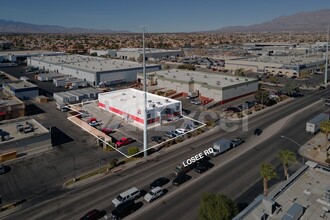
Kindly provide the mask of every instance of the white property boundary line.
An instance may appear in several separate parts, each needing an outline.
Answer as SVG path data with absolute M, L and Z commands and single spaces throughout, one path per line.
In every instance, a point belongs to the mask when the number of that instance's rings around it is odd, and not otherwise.
M 196 128 L 182 134 L 175 136 L 177 137 L 171 138 L 169 139 L 161 143 L 160 143 L 148 148 L 147 150 L 142 150 L 137 153 L 130 156 L 127 155 L 121 151 L 119 149 L 112 146 L 108 143 L 100 138 L 96 135 L 92 133 L 91 132 L 91 131 L 83 127 L 71 119 L 72 118 L 78 116 L 76 115 L 72 116 L 68 116 L 70 117 L 66 118 L 76 125 L 90 134 L 110 147 L 115 150 L 119 153 L 127 158 L 131 158 L 146 151 L 157 147 L 175 139 L 181 137 L 186 134 L 190 133 L 196 130 L 205 126 L 207 125 L 204 123 L 189 117 L 185 116 L 182 115 L 182 117 L 186 118 L 192 121 L 197 122 L 202 125 Z M 82 103 L 64 106 L 67 108 L 80 114 L 77 115 L 82 115 L 82 113 L 70 107 L 73 106 L 74 106 L 82 104 L 82 105 L 92 103 L 97 101 L 98 100 L 94 100 L 92 101 L 82 102 Z

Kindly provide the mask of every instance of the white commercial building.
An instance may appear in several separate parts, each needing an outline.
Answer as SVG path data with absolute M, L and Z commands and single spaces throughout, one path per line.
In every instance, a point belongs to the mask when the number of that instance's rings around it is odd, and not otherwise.
M 172 57 L 174 58 L 183 56 L 183 54 L 182 50 L 170 50 L 160 49 L 150 48 L 146 48 L 145 53 L 146 59 L 167 59 Z M 142 60 L 143 54 L 143 49 L 141 48 L 123 48 L 117 51 L 117 57 L 121 59 L 129 59 Z
M 90 49 L 89 53 L 90 55 L 95 54 L 98 56 L 104 56 L 109 57 L 107 56 L 115 58 L 117 54 L 117 51 L 115 50 L 102 50 Z
M 28 58 L 27 65 L 37 67 L 40 69 L 51 71 L 78 78 L 83 80 L 95 86 L 102 82 L 109 84 L 107 85 L 126 82 L 132 82 L 136 81 L 137 75 L 138 72 L 142 72 L 143 68 L 141 63 L 128 61 L 124 60 L 106 59 L 97 57 L 77 55 L 64 55 L 62 56 L 50 56 L 34 57 Z M 156 64 L 149 65 L 150 64 L 146 65 L 146 72 L 160 70 L 162 65 L 154 65 Z
M 144 92 L 139 90 L 133 89 L 125 89 L 104 93 L 100 93 L 98 96 L 99 104 L 98 104 L 100 108 L 120 116 L 124 118 L 126 121 L 131 122 L 138 127 L 143 128 L 144 124 Z M 182 109 L 181 102 L 176 100 L 148 93 L 147 94 L 147 121 L 148 125 L 160 123 L 164 120 L 178 116 L 182 115 Z
M 148 79 L 154 82 L 158 87 L 163 88 L 167 88 L 175 90 L 178 93 L 183 93 L 185 96 L 192 92 L 197 93 L 202 101 L 209 99 L 220 104 L 224 104 L 225 103 L 239 98 L 245 96 L 252 94 L 258 89 L 258 80 L 253 78 L 239 77 L 209 73 L 205 73 L 196 71 L 184 70 L 168 70 L 158 71 L 154 73 L 148 73 Z M 139 73 L 138 77 L 140 81 L 143 81 L 143 76 Z

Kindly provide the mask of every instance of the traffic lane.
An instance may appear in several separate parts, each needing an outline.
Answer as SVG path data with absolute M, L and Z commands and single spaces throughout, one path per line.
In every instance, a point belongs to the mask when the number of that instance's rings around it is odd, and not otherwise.
M 170 173 L 176 164 L 179 163 L 187 157 L 187 153 L 189 152 L 188 156 L 193 154 L 194 153 L 190 151 L 196 149 L 195 152 L 201 151 L 197 147 L 204 146 L 208 143 L 211 146 L 212 142 L 220 137 L 219 135 L 213 135 L 211 140 L 210 138 L 209 138 L 205 140 L 200 140 L 203 142 L 198 142 L 197 144 L 193 144 L 190 148 L 186 149 L 183 148 L 184 151 L 183 151 L 179 149 L 176 151 L 165 155 L 157 159 L 157 160 L 161 161 L 160 162 L 159 166 L 163 167 L 168 170 L 163 172 L 165 173 Z M 145 169 L 139 170 L 141 171 L 140 173 L 144 172 L 148 172 L 147 171 L 152 173 L 152 170 L 155 168 L 150 166 L 146 164 L 144 165 Z M 125 183 L 127 182 L 131 183 L 136 182 L 133 180 L 137 178 L 133 178 L 128 180 L 126 179 L 121 179 L 125 182 L 122 186 L 127 186 Z M 132 170 L 127 170 L 129 171 L 124 171 L 121 175 L 127 176 L 131 176 L 132 172 Z M 306 104 L 303 102 L 299 103 L 294 104 L 297 108 L 298 109 L 302 107 L 300 105 L 304 106 Z M 121 192 L 117 188 L 117 186 L 111 186 L 112 189 L 116 189 L 117 192 Z M 287 108 L 284 108 L 284 110 L 280 113 L 284 112 L 285 114 Z M 88 198 L 86 202 L 90 201 L 90 197 L 87 196 Z M 262 122 L 261 118 L 265 118 L 263 117 L 259 117 Z M 183 152 L 180 154 L 179 150 Z M 140 164 L 139 169 L 142 168 Z M 125 190 L 124 188 L 128 188 L 129 187 L 124 187 L 123 190 Z M 116 193 L 112 195 L 115 197 Z M 179 156 L 175 157 L 175 155 L 179 155 Z M 266 123 L 270 123 L 268 122 L 263 122 Z M 136 174 L 139 176 L 139 173 Z M 258 121 L 260 120 L 256 120 L 254 121 Z M 283 109 L 283 106 L 279 106 L 282 107 Z M 175 153 L 174 158 L 173 156 Z M 98 186 L 93 185 L 96 187 Z M 267 113 L 270 114 L 270 112 Z M 250 120 L 253 121 L 253 119 Z
M 96 201 L 94 200 L 95 203 L 92 204 L 94 205 L 90 205 L 86 206 L 86 208 L 91 207 L 103 207 L 101 206 L 100 206 L 100 202 L 106 200 L 104 201 L 108 200 L 106 198 L 102 198 L 102 196 L 97 196 L 98 199 Z M 230 157 L 231 154 L 235 154 L 238 152 L 230 151 L 229 152 L 224 155 L 223 155 L 219 157 L 215 158 L 215 160 L 218 160 L 222 158 L 225 159 L 224 157 Z M 76 213 L 68 213 L 71 211 L 65 212 L 62 213 L 66 213 L 66 217 L 67 215 L 71 216 L 71 214 L 77 214 L 76 217 L 78 217 L 81 213 L 78 209 Z M 112 209 L 109 209 L 109 205 L 107 202 L 104 207 L 109 211 Z M 108 196 L 111 197 L 109 201 L 117 195 L 118 194 L 113 194 L 113 196 Z M 114 185 L 110 188 L 118 188 L 118 187 Z M 147 186 L 145 185 L 146 186 L 141 186 L 140 189 L 142 189 Z M 249 176 L 247 176 L 247 178 L 252 178 Z M 126 189 L 125 186 L 122 191 Z M 86 201 L 87 203 L 89 202 L 87 201 Z M 234 149 L 235 150 L 238 148 Z M 162 172 L 161 170 L 160 172 Z M 164 170 L 163 172 L 165 172 Z
M 280 166 L 280 162 L 277 158 L 277 152 L 283 149 L 289 149 L 297 152 L 299 147 L 291 143 L 288 144 L 286 140 L 279 137 L 283 133 L 293 138 L 301 143 L 307 142 L 312 136 L 305 134 L 305 121 L 310 117 L 315 114 L 314 112 L 310 112 L 305 115 L 301 114 L 296 117 L 284 128 L 278 131 L 275 135 L 253 149 L 241 155 L 236 159 L 223 166 L 212 173 L 212 168 L 207 175 L 207 173 L 201 175 L 200 181 L 197 182 L 189 188 L 187 188 L 179 192 L 172 197 L 163 201 L 153 209 L 147 211 L 135 219 L 155 219 L 156 215 L 158 219 L 163 220 L 172 219 L 197 219 L 200 200 L 203 192 L 222 193 L 228 196 L 232 199 L 236 199 L 245 191 L 254 186 L 254 184 L 261 184 L 261 180 L 259 171 L 260 164 L 265 161 L 269 161 L 276 166 Z M 249 203 L 252 201 L 236 201 L 239 203 Z M 316 112 L 321 113 L 325 109 L 321 108 Z M 279 173 L 280 178 L 283 176 Z M 162 216 L 158 214 L 162 212 Z M 296 124 L 298 120 L 298 125 Z

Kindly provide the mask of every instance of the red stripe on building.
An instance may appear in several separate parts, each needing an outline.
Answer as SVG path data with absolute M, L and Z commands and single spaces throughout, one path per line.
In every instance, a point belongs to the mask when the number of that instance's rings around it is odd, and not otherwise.
M 104 104 L 100 102 L 99 102 L 98 106 L 102 108 L 105 108 L 105 104 Z

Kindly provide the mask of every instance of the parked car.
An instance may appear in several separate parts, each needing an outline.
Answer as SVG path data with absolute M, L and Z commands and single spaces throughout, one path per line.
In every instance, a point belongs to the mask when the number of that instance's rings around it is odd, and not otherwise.
M 185 129 L 183 128 L 179 128 L 175 130 L 179 135 L 180 133 L 180 135 L 185 133 Z
M 92 123 L 90 122 L 96 121 L 97 123 L 97 119 L 93 117 L 94 118 L 89 118 L 87 119 L 87 123 Z M 81 116 L 81 115 L 80 114 L 80 116 Z
M 259 136 L 262 132 L 262 129 L 258 128 L 256 130 L 255 128 L 254 135 L 255 135 Z
M 173 138 L 177 137 L 177 136 L 174 131 L 169 131 L 165 133 L 164 136 L 166 137 Z
M 325 86 L 321 86 L 320 85 L 319 90 L 325 90 L 327 88 Z
M 189 131 L 193 129 L 193 128 L 192 124 L 185 124 L 184 127 L 185 131 Z
M 106 134 L 107 134 L 107 135 L 112 133 L 113 131 L 111 128 L 105 127 L 104 128 L 103 127 L 101 131 Z
M 97 220 L 103 217 L 104 215 L 105 217 L 106 212 L 104 211 L 100 211 L 96 209 L 92 210 L 87 213 L 82 217 L 81 216 L 80 220 Z
M 147 202 L 151 202 L 160 197 L 164 194 L 164 190 L 160 187 L 159 186 L 154 188 L 144 196 L 144 198 Z
M 136 209 L 136 204 L 134 200 L 129 200 L 117 206 L 111 213 L 110 219 L 113 220 L 118 220 L 123 218 L 134 212 Z
M 172 182 L 172 185 L 177 186 L 178 186 L 186 182 L 191 179 L 191 176 L 190 176 L 186 174 L 181 174 L 175 178 Z
M 160 136 L 152 136 L 151 139 L 153 141 L 159 143 L 163 142 L 165 140 Z
M 164 177 L 161 177 L 157 179 L 151 183 L 149 187 L 151 188 L 149 189 L 152 189 L 156 187 L 160 187 L 163 186 L 169 182 L 170 180 Z
M 116 147 L 121 147 L 129 144 L 135 141 L 131 138 L 124 137 L 122 138 L 116 142 Z
M 231 141 L 231 147 L 236 147 L 244 143 L 246 141 L 244 139 L 240 138 L 236 138 L 232 140 Z
M 95 121 L 92 121 L 88 123 L 90 126 L 94 127 L 99 125 L 99 122 Z

